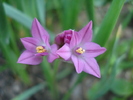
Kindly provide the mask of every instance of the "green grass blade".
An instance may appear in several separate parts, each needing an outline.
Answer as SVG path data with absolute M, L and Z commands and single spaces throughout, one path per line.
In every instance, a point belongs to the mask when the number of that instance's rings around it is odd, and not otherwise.
M 70 97 L 73 91 L 78 84 L 82 82 L 82 81 L 85 77 L 86 75 L 87 77 L 87 73 L 83 73 L 85 72 L 81 73 L 80 76 L 79 74 L 77 80 L 75 82 L 65 95 L 62 100 L 69 100 Z
M 126 0 L 113 0 L 113 1 L 105 17 L 106 18 L 104 18 L 99 30 L 94 38 L 94 42 L 95 42 L 101 45 L 102 46 L 104 46 L 108 39 L 111 33 L 114 28 L 118 18 L 121 10 L 125 1 Z
M 42 68 L 44 76 L 47 82 L 48 87 L 49 86 L 53 99 L 58 100 L 58 92 L 56 84 L 56 77 L 53 70 L 52 71 L 51 65 L 47 60 L 45 56 L 44 59 L 42 63 Z
M 36 0 L 37 8 L 38 15 L 41 22 L 44 27 L 45 25 L 45 13 L 46 15 L 45 10 L 45 0 Z
M 95 26 L 95 19 L 94 6 L 94 0 L 85 0 L 86 8 L 88 16 L 88 19 L 93 21 L 93 29 Z
M 45 83 L 41 83 L 27 90 L 16 97 L 10 100 L 26 100 L 33 95 L 39 91 L 43 89 L 44 89 L 46 84 Z
M 112 68 L 112 70 L 109 77 L 104 78 L 103 77 L 101 81 L 90 89 L 89 88 L 88 94 L 88 98 L 91 100 L 96 100 L 101 98 L 99 97 L 101 97 L 108 91 L 109 91 L 115 79 L 116 73 L 116 69 L 117 69 L 119 65 L 126 56 L 124 55 L 123 55 L 117 59 Z
M 0 21 L 0 26 L 1 24 L 0 31 L 1 36 L 0 39 L 0 43 L 1 51 L 6 60 L 8 65 L 6 66 L 10 66 L 10 67 L 15 74 L 19 75 L 19 78 L 20 76 L 22 80 L 26 83 L 30 83 L 29 80 L 29 78 L 24 68 L 23 67 L 19 67 L 21 66 L 15 62 L 17 62 L 17 57 L 10 47 L 8 43 L 6 43 L 8 35 L 10 34 L 8 34 L 9 28 L 10 27 L 7 27 L 6 17 L 5 16 L 4 11 L 1 0 L 0 3 L 0 9 L 1 7 L 0 12 L 2 15 Z
M 78 14 L 79 14 L 80 9 L 81 5 L 80 7 L 81 3 L 81 0 L 62 0 L 62 19 L 61 17 L 62 21 L 62 26 L 64 30 L 69 29 L 73 29 L 75 27 L 77 19 Z
M 6 14 L 7 15 L 20 23 L 26 27 L 30 29 L 31 27 L 32 21 L 33 19 L 23 13 L 15 8 L 5 3 L 4 2 L 4 6 Z M 54 38 L 54 34 L 51 34 L 53 33 L 45 28 L 49 33 L 51 37 L 51 41 L 53 42 Z M 41 22 L 40 21 L 40 23 L 41 23 Z
M 116 48 L 118 47 L 118 43 L 121 33 L 122 29 L 121 26 L 119 26 L 116 36 L 114 44 L 112 50 L 111 49 L 112 53 L 109 55 L 111 55 L 107 62 L 108 62 L 106 66 L 105 66 L 103 71 L 105 72 L 102 74 L 102 78 L 99 83 L 95 84 L 90 90 L 89 88 L 88 94 L 88 98 L 91 100 L 96 100 L 101 97 L 110 90 L 111 87 L 114 81 L 117 74 L 116 70 L 117 70 L 120 65 L 120 62 L 122 62 L 122 60 L 126 57 L 124 53 L 121 57 L 117 58 L 116 50 L 117 50 Z M 109 84 L 111 85 L 108 85 Z
M 20 11 L 9 5 L 5 3 L 4 2 L 4 6 L 6 14 L 10 17 L 19 22 L 26 27 L 30 29 L 31 27 L 32 19 L 31 18 Z
M 125 17 L 127 18 L 124 18 L 124 20 L 122 24 L 122 27 L 125 28 L 127 27 L 133 16 L 133 6 L 131 10 L 130 8 L 129 14 Z
M 7 43 L 9 38 L 8 29 L 7 24 L 6 17 L 3 5 L 1 0 L 0 1 L 0 15 L 1 13 L 0 18 L 0 39 L 3 43 Z
M 29 77 L 24 67 L 24 65 L 20 64 L 17 63 L 17 59 L 19 59 L 17 57 L 10 47 L 2 43 L 1 39 L 0 41 L 0 45 L 1 49 L 3 55 L 6 60 L 6 64 L 7 63 L 9 68 L 11 68 L 14 73 L 15 74 L 19 76 L 17 77 L 20 77 L 23 81 L 24 82 L 27 84 L 31 83 L 30 82 Z

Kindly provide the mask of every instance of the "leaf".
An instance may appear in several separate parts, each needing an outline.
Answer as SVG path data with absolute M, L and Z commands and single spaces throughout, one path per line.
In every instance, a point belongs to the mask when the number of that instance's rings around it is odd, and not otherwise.
M 94 0 L 85 0 L 86 8 L 88 16 L 88 19 L 93 21 L 93 28 L 94 30 L 95 23 L 95 19 L 94 6 Z
M 132 83 L 129 82 L 123 79 L 116 79 L 113 84 L 111 88 L 112 92 L 113 92 L 118 95 L 123 96 L 128 96 L 132 94 L 133 94 L 133 90 L 132 92 L 133 88 L 133 87 Z
M 106 14 L 104 19 L 103 20 L 99 30 L 94 38 L 94 42 L 95 42 L 101 45 L 102 46 L 104 46 L 107 41 L 109 37 L 112 32 L 112 31 L 114 28 L 118 19 L 119 15 L 125 1 L 126 0 L 113 0 L 113 1 L 107 13 Z
M 26 27 L 30 29 L 31 27 L 32 19 L 31 18 L 20 11 L 9 5 L 5 3 L 4 2 L 4 6 L 6 14 L 10 17 L 19 22 Z
M 45 24 L 45 15 L 46 17 L 45 13 L 46 15 L 45 10 L 45 0 L 36 0 L 37 8 L 39 18 L 42 23 L 43 27 Z
M 0 15 L 1 13 L 0 18 L 0 38 L 1 42 L 6 43 L 8 42 L 9 38 L 8 29 L 7 24 L 6 17 L 3 5 L 1 0 L 0 1 Z
M 10 17 L 17 21 L 21 24 L 30 29 L 31 27 L 32 21 L 33 19 L 20 11 L 13 7 L 5 3 L 4 2 L 4 6 L 6 14 Z M 50 36 L 52 43 L 54 40 L 54 34 L 52 34 L 52 32 L 45 28 L 49 33 L 51 37 Z M 41 18 L 42 18 L 42 17 L 41 16 Z M 41 21 L 42 21 L 42 20 L 41 19 Z
M 114 64 L 111 72 L 109 77 L 107 77 L 107 76 L 102 78 L 102 80 L 98 83 L 96 84 L 90 89 L 89 90 L 87 94 L 88 94 L 88 98 L 91 100 L 96 100 L 101 97 L 112 88 L 110 87 L 112 86 L 115 79 L 116 74 L 116 70 L 118 67 L 120 63 L 123 59 L 124 57 L 125 59 L 125 55 L 122 55 L 122 56 L 118 58 Z
M 81 5 L 80 7 L 81 4 L 81 0 L 62 0 L 62 19 L 61 17 L 62 21 L 61 19 L 62 23 L 62 26 L 64 30 L 69 29 L 73 29 L 75 27 L 77 19 L 78 14 L 79 14 L 80 9 Z
M 16 98 L 10 99 L 13 100 L 26 100 L 33 95 L 39 91 L 43 89 L 45 89 L 43 88 L 47 85 L 45 83 L 41 83 L 29 89 L 15 97 Z

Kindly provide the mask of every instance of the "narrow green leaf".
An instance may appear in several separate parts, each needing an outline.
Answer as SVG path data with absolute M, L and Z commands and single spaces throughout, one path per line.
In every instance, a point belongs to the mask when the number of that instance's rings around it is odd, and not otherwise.
M 32 19 L 31 18 L 20 11 L 9 5 L 5 3 L 4 2 L 4 6 L 6 14 L 10 17 L 19 22 L 23 25 L 30 29 L 31 27 Z
M 79 14 L 80 9 L 81 5 L 80 7 L 81 4 L 81 0 L 62 0 L 62 19 L 61 17 L 62 21 L 61 19 L 62 23 L 62 26 L 64 30 L 69 29 L 73 29 L 75 27 L 77 19 L 78 14 Z
M 37 8 L 38 15 L 41 22 L 44 27 L 45 25 L 45 13 L 46 15 L 45 10 L 45 0 L 36 0 Z
M 33 95 L 39 91 L 43 89 L 44 89 L 46 84 L 45 83 L 41 83 L 27 90 L 16 97 L 11 100 L 26 100 Z
M 94 0 L 85 0 L 86 7 L 88 16 L 88 19 L 93 21 L 93 29 L 95 25 L 95 19 L 94 6 Z
M 15 62 L 17 62 L 17 58 L 15 54 L 12 50 L 9 45 L 6 44 L 7 39 L 8 35 L 8 29 L 6 20 L 3 7 L 2 4 L 1 0 L 0 3 L 0 9 L 1 7 L 0 12 L 2 15 L 0 19 L 0 35 L 1 33 L 0 39 L 0 43 L 1 51 L 6 60 L 8 64 L 9 67 L 10 65 L 10 67 L 15 74 L 17 73 L 17 75 L 19 75 L 19 78 L 20 76 L 25 83 L 30 83 L 28 77 L 28 76 L 24 68 L 19 66 L 20 65 Z
M 26 27 L 30 29 L 31 27 L 32 21 L 33 19 L 23 13 L 15 8 L 5 3 L 4 4 L 5 11 L 7 15 L 20 23 Z M 50 36 L 52 43 L 54 40 L 54 34 L 51 34 L 53 33 L 45 28 L 49 33 L 51 37 Z M 40 21 L 40 23 L 41 23 L 41 22 Z
M 3 43 L 7 43 L 9 39 L 8 29 L 7 24 L 6 17 L 4 9 L 2 2 L 2 0 L 0 0 L 0 15 L 1 13 L 0 18 L 0 39 Z
M 104 18 L 99 30 L 94 38 L 94 42 L 95 42 L 101 45 L 102 46 L 104 46 L 107 41 L 115 26 L 121 10 L 125 1 L 126 0 L 113 0 L 113 1 L 105 17 L 106 18 Z
M 109 91 L 115 79 L 115 77 L 117 74 L 116 70 L 117 70 L 120 63 L 125 57 L 125 54 L 118 58 L 117 59 L 116 48 L 118 44 L 118 41 L 120 37 L 121 33 L 121 25 L 118 29 L 115 40 L 112 50 L 112 52 L 110 58 L 109 57 L 108 62 L 105 68 L 104 69 L 104 75 L 103 73 L 102 78 L 100 82 L 96 84 L 90 89 L 89 88 L 88 94 L 88 98 L 91 100 L 96 100 L 101 97 L 107 92 Z M 109 72 L 110 74 L 108 77 Z
M 71 94 L 77 85 L 82 82 L 82 81 L 85 77 L 86 76 L 89 74 L 83 72 L 79 75 L 78 76 L 78 77 L 76 81 L 68 91 L 65 95 L 62 100 L 68 100 L 69 99 Z
M 112 86 L 115 79 L 116 74 L 116 70 L 118 67 L 120 63 L 125 57 L 125 55 L 122 55 L 121 57 L 117 59 L 113 66 L 112 70 L 109 77 L 106 76 L 106 78 L 103 77 L 101 81 L 93 86 L 90 90 L 89 88 L 88 94 L 88 98 L 91 100 L 96 100 L 101 97 L 112 88 L 110 87 Z
M 17 57 L 10 47 L 1 42 L 1 39 L 0 41 L 0 45 L 2 52 L 3 55 L 6 60 L 9 67 L 10 68 L 11 68 L 15 75 L 16 73 L 25 83 L 29 84 L 30 82 L 28 75 L 24 67 L 24 65 L 18 64 L 17 61 L 18 58 Z
M 125 28 L 126 28 L 129 23 L 131 20 L 133 16 L 133 8 L 131 8 L 129 14 L 128 13 L 126 17 L 125 17 L 123 22 L 122 23 L 122 27 Z
M 45 56 L 44 59 L 42 63 L 42 70 L 45 78 L 49 87 L 53 98 L 58 100 L 58 92 L 56 84 L 56 77 L 53 70 L 52 71 L 51 66 L 49 62 L 48 63 Z

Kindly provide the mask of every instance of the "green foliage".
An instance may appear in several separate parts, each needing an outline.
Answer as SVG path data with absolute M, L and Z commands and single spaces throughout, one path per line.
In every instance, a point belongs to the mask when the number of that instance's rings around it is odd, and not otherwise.
M 31 27 L 32 19 L 30 17 L 23 13 L 19 11 L 13 7 L 5 3 L 4 2 L 4 6 L 6 14 L 11 18 L 15 19 L 17 21 L 26 27 L 30 29 Z
M 115 79 L 111 88 L 112 92 L 113 92 L 118 95 L 123 96 L 131 96 L 129 95 L 133 94 L 133 90 L 132 92 L 133 88 L 133 84 L 132 83 L 127 81 L 123 79 L 116 79 L 116 81 Z
M 94 43 L 95 42 L 101 45 L 102 46 L 104 46 L 113 30 L 117 21 L 121 10 L 125 1 L 126 0 L 113 0 L 113 1 L 108 11 L 105 16 L 105 17 L 102 22 L 102 23 L 94 39 Z
M 93 22 L 93 30 L 95 27 L 95 15 L 94 4 L 94 0 L 85 0 L 86 8 L 89 19 L 90 20 L 94 21 Z
M 60 32 L 63 30 L 81 28 L 83 25 L 79 22 L 87 23 L 87 20 L 92 20 L 93 24 L 94 32 L 93 41 L 103 46 L 105 45 L 107 49 L 106 53 L 101 56 L 97 59 L 100 66 L 102 77 L 99 81 L 95 81 L 93 85 L 88 90 L 85 98 L 88 98 L 90 100 L 97 100 L 104 97 L 110 91 L 114 94 L 111 100 L 126 100 L 133 95 L 133 87 L 132 83 L 133 77 L 133 65 L 132 61 L 133 57 L 133 38 L 127 40 L 124 36 L 126 35 L 124 32 L 125 29 L 129 28 L 129 23 L 132 27 L 133 9 L 132 4 L 132 0 L 16 0 L 15 2 L 12 0 L 3 0 L 5 1 L 0 0 L 0 56 L 1 54 L 0 61 L 3 60 L 5 61 L 0 65 L 0 73 L 8 69 L 10 69 L 17 78 L 22 80 L 28 87 L 31 82 L 27 70 L 27 65 L 24 65 L 16 63 L 19 55 L 23 50 L 20 43 L 19 37 L 23 37 L 24 35 L 29 36 L 30 33 L 26 30 L 30 31 L 32 21 L 35 16 L 50 34 L 51 40 L 49 41 L 53 42 L 55 35 L 51 31 L 55 30 L 55 32 Z M 53 100 L 69 100 L 71 97 L 71 95 L 77 86 L 77 85 L 81 84 L 85 77 L 91 76 L 83 72 L 83 73 L 77 75 L 77 78 L 73 84 L 69 88 L 65 94 L 60 97 L 61 93 L 58 89 L 58 84 L 59 80 L 66 78 L 71 78 L 67 76 L 73 73 L 72 67 L 73 69 L 72 64 L 68 64 L 68 67 L 66 68 L 60 64 L 60 60 L 57 60 L 51 64 L 47 62 L 46 58 L 44 56 L 44 61 L 37 67 L 42 69 L 43 74 L 45 83 L 41 83 L 31 88 L 26 90 L 11 100 L 25 100 L 29 98 L 35 94 L 46 87 L 48 88 Z M 108 3 L 109 8 L 106 13 L 102 19 L 101 24 L 99 27 L 99 20 L 97 16 L 97 9 L 104 7 L 106 7 Z M 121 73 L 125 72 L 128 69 L 131 75 L 129 79 L 119 78 Z M 125 2 L 128 4 L 126 6 L 129 13 L 124 15 L 124 17 L 120 16 L 121 11 Z M 47 28 L 50 24 L 53 30 L 48 30 Z M 121 25 L 120 26 L 117 19 L 120 17 L 119 21 Z M 85 19 L 84 16 L 87 18 L 89 19 Z
M 32 88 L 29 89 L 20 94 L 16 97 L 11 100 L 25 100 L 29 98 L 36 93 L 41 90 L 44 89 L 45 85 L 46 87 L 46 83 L 41 83 L 37 85 L 32 87 Z
M 82 3 L 81 0 L 62 0 L 61 4 L 62 6 L 62 11 L 61 9 L 62 14 L 61 15 L 61 19 L 63 30 L 74 29 L 74 28 L 76 24 L 77 19 L 80 9 L 80 4 Z
M 10 41 L 8 41 L 9 39 L 9 34 L 7 28 L 7 24 L 6 17 L 3 5 L 1 0 L 0 1 L 0 11 L 1 15 L 0 22 L 0 38 L 1 42 L 2 42 L 6 43 Z M 4 33 L 6 34 L 1 34 Z

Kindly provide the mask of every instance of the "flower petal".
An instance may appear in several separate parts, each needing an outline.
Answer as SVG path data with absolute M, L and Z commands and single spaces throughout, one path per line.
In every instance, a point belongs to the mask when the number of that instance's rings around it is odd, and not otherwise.
M 64 44 L 59 50 L 58 49 L 56 53 L 61 57 L 66 60 L 68 60 L 69 59 L 71 55 L 71 51 L 68 45 L 66 44 Z
M 36 53 L 35 56 L 47 56 L 48 54 L 48 52 L 45 52 L 41 53 Z
M 35 56 L 35 54 L 27 50 L 25 50 L 20 56 L 17 62 L 18 63 L 27 64 L 32 65 L 36 65 L 41 63 L 43 59 L 42 60 L 42 56 Z
M 36 38 L 42 42 L 46 43 L 45 42 L 45 38 L 43 37 L 47 37 L 49 42 L 49 35 L 47 31 L 43 28 L 36 18 L 34 18 L 32 25 L 31 32 L 33 37 Z
M 49 54 L 47 60 L 48 58 L 48 62 L 50 62 L 50 63 L 54 61 L 55 59 L 59 58 L 59 57 L 56 52 L 58 48 L 59 47 L 55 44 L 54 43 L 51 47 L 51 50 Z
M 85 48 L 85 53 L 82 55 L 89 58 L 96 57 L 101 54 L 105 52 L 106 50 L 107 49 L 103 47 L 99 47 L 101 46 L 97 44 L 92 42 L 89 42 L 83 45 L 84 50 Z
M 65 35 L 63 31 L 62 33 L 58 34 L 55 38 L 55 43 L 60 46 L 62 46 L 64 43 L 64 35 Z
M 44 46 L 46 46 L 47 50 L 48 49 L 50 48 L 49 39 L 48 37 L 47 39 L 46 35 L 44 38 L 43 36 L 44 41 L 45 42 L 41 44 Z
M 83 69 L 84 72 L 85 70 L 85 72 L 95 76 L 99 78 L 101 77 L 100 72 L 99 65 L 98 65 L 96 60 L 94 58 L 90 58 L 88 59 L 84 59 L 85 63 L 84 62 L 85 66 Z
M 79 37 L 80 40 L 78 40 L 83 42 L 81 43 L 90 42 L 92 39 L 92 21 L 89 22 L 89 23 L 78 32 L 79 36 Z
M 27 37 L 25 38 L 21 38 L 21 41 L 26 49 L 33 52 L 36 52 L 36 47 L 39 43 L 40 42 L 36 39 L 31 37 Z
M 78 34 L 76 31 L 72 30 L 72 35 L 70 43 L 70 48 L 72 48 L 78 44 L 79 43 Z
M 84 61 L 83 60 L 79 58 L 74 55 L 73 54 L 71 58 L 75 66 L 76 70 L 77 73 L 81 73 L 83 69 L 84 65 Z

